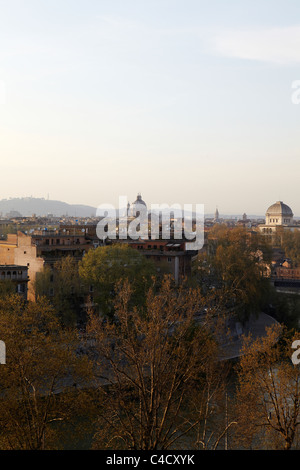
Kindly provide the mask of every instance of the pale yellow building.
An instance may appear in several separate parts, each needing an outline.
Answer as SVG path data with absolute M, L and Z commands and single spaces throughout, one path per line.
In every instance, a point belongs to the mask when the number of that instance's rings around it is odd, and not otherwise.
M 273 238 L 278 233 L 278 229 L 282 230 L 300 230 L 300 225 L 297 225 L 294 220 L 294 215 L 292 209 L 286 204 L 281 201 L 278 201 L 273 204 L 267 209 L 266 214 L 265 224 L 259 224 L 258 228 L 260 232 Z

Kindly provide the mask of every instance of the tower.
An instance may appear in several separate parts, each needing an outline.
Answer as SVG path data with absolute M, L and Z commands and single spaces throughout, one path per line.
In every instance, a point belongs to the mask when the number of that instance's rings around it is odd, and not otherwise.
M 215 213 L 214 218 L 214 222 L 217 222 L 215 223 L 219 222 L 219 212 L 217 207 Z

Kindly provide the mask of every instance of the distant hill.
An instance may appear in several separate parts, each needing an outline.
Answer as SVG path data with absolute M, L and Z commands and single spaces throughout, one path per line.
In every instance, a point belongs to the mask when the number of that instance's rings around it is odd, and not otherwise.
M 19 215 L 26 217 L 34 215 L 39 216 L 46 216 L 49 214 L 59 217 L 65 215 L 73 217 L 92 217 L 96 216 L 96 208 L 91 206 L 76 204 L 69 204 L 61 201 L 39 198 L 26 197 L 22 198 L 13 198 L 0 200 L 0 212 L 4 217 L 11 212 L 21 213 Z
M 65 216 L 76 217 L 95 217 L 96 215 L 97 208 L 92 206 L 77 204 L 70 204 L 60 201 L 54 200 L 50 200 L 42 198 L 25 197 L 23 198 L 12 198 L 0 200 L 0 216 L 6 216 L 10 213 L 15 216 L 22 215 L 20 216 L 29 217 L 34 214 L 37 216 L 47 216 L 48 214 L 52 214 L 57 217 Z M 229 215 L 220 214 L 220 217 L 224 218 L 241 219 L 242 215 Z M 252 219 L 263 218 L 264 216 L 249 215 L 248 218 Z M 215 214 L 205 214 L 205 218 L 213 218 Z M 195 217 L 195 213 L 191 213 L 189 214 Z

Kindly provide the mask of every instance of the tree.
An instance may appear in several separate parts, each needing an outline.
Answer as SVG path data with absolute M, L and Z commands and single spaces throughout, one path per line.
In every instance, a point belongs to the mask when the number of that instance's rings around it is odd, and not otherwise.
M 101 312 L 105 314 L 111 315 L 113 310 L 114 289 L 117 282 L 121 279 L 128 279 L 133 287 L 134 291 L 132 298 L 137 302 L 143 303 L 145 297 L 145 293 L 151 282 L 151 278 L 155 273 L 154 264 L 136 250 L 124 244 L 115 244 L 96 248 L 95 250 L 89 250 L 79 264 L 79 274 L 81 279 L 90 290 L 91 288 L 94 301 L 98 304 Z
M 61 430 L 61 424 L 71 419 L 75 413 L 79 413 L 84 401 L 75 384 L 82 387 L 87 379 L 88 366 L 86 358 L 78 358 L 76 354 L 78 339 L 74 332 L 61 328 L 54 311 L 45 300 L 41 300 L 35 304 L 22 301 L 19 296 L 11 296 L 10 298 L 0 299 L 0 337 L 6 346 L 6 364 L 0 366 L 0 392 L 1 396 L 0 407 L 0 449 L 38 450 L 55 448 L 59 447 L 58 437 Z
M 197 425 L 206 418 L 198 398 L 207 399 L 207 394 L 200 394 L 206 382 L 208 370 L 213 371 L 220 377 L 220 366 L 214 368 L 208 364 L 218 363 L 218 350 L 208 319 L 202 324 L 196 323 L 194 315 L 202 309 L 204 300 L 198 290 L 186 289 L 182 286 L 176 289 L 169 278 L 165 278 L 158 293 L 152 287 L 147 292 L 145 308 L 130 305 L 132 290 L 128 281 L 119 285 L 118 295 L 115 300 L 114 321 L 105 321 L 98 315 L 92 312 L 87 329 L 89 340 L 94 344 L 94 353 L 97 360 L 96 373 L 98 377 L 102 406 L 99 415 L 99 429 L 95 437 L 95 448 L 113 448 L 146 450 L 167 449 L 187 442 L 186 438 L 191 443 L 197 439 Z
M 78 272 L 78 262 L 71 256 L 66 256 L 55 262 L 53 269 L 46 265 L 41 273 L 37 273 L 35 284 L 35 291 L 37 296 L 46 296 L 55 308 L 62 323 L 66 325 L 72 326 L 84 321 L 82 308 L 81 307 L 84 301 L 85 293 L 81 285 Z
M 293 352 L 292 347 L 293 341 L 300 338 L 299 333 L 293 333 L 286 331 L 280 324 L 268 329 L 265 337 L 254 340 L 250 337 L 245 338 L 242 354 L 238 367 L 238 379 L 237 400 L 238 442 L 247 448 L 272 449 L 291 449 L 295 442 L 300 422 L 300 371 L 299 366 L 292 364 L 291 357 Z
M 12 280 L 1 280 L 0 283 L 0 297 L 5 297 L 13 294 L 16 293 L 16 286 Z
M 218 357 L 218 346 L 216 343 L 210 347 L 209 352 L 211 356 L 210 360 L 203 361 L 203 366 L 205 380 L 202 381 L 197 393 L 193 395 L 192 399 L 199 419 L 199 421 L 195 429 L 195 448 L 198 450 L 215 450 L 222 445 L 227 451 L 228 445 L 228 438 L 229 430 L 237 425 L 236 420 L 228 413 L 228 390 L 229 374 L 231 369 L 230 364 L 231 363 L 216 361 L 214 357 Z
M 198 270 L 200 274 L 200 281 L 214 286 L 219 290 L 218 295 L 226 297 L 228 305 L 235 306 L 236 311 L 242 320 L 246 320 L 251 313 L 257 313 L 267 301 L 270 289 L 268 275 L 271 256 L 270 248 L 263 237 L 259 233 L 249 232 L 243 228 L 239 228 L 229 229 L 225 227 L 218 227 L 218 230 L 212 231 L 208 243 L 208 252 L 206 256 L 200 255 Z
M 299 266 L 300 264 L 300 232 L 298 231 L 286 230 L 281 230 L 281 234 L 280 232 L 281 238 L 281 247 L 283 248 L 286 257 L 291 259 L 291 260 L 295 266 Z
M 10 223 L 12 224 L 8 224 L 5 228 L 4 226 L 0 231 L 0 235 L 2 239 L 7 239 L 7 235 L 10 234 L 16 234 L 17 232 L 17 224 L 16 224 Z

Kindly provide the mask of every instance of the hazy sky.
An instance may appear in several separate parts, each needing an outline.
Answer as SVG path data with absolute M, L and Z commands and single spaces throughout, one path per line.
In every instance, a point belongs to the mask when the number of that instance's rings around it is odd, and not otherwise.
M 233 213 L 263 214 L 269 205 L 281 199 L 300 217 L 299 178 L 300 105 L 292 103 L 292 83 L 300 78 L 300 0 L 92 0 L 0 0 L 0 135 L 1 177 L 0 198 L 28 196 L 58 199 L 71 203 L 98 205 L 104 203 L 118 204 L 118 195 L 126 195 L 131 202 L 139 191 L 147 203 L 204 203 L 206 212 Z

